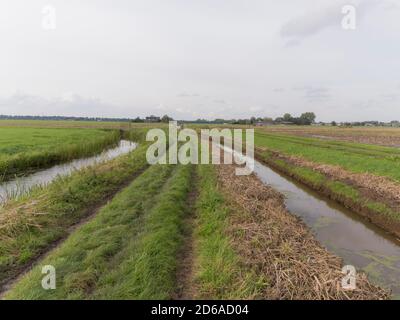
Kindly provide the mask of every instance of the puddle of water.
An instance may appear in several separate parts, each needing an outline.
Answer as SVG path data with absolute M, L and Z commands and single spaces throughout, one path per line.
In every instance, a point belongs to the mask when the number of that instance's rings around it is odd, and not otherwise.
M 41 170 L 29 175 L 5 182 L 0 184 L 0 202 L 5 202 L 10 196 L 15 197 L 22 195 L 31 189 L 36 186 L 45 185 L 51 182 L 59 176 L 64 176 L 68 175 L 74 171 L 96 164 L 114 159 L 119 156 L 133 151 L 137 146 L 137 144 L 127 140 L 121 140 L 117 147 L 107 150 L 95 156 L 87 158 L 77 159 L 67 163 L 54 166 L 48 169 Z
M 290 179 L 285 177 L 266 166 L 256 161 L 255 166 L 255 173 L 263 182 L 285 195 L 286 208 L 292 213 L 300 217 L 312 230 L 318 241 L 330 251 L 343 258 L 345 264 L 349 264 L 365 272 L 373 283 L 392 290 L 394 298 L 400 299 L 400 242 L 394 237 L 386 233 L 381 229 L 363 219 L 355 213 L 326 198 L 321 196 L 312 190 Z

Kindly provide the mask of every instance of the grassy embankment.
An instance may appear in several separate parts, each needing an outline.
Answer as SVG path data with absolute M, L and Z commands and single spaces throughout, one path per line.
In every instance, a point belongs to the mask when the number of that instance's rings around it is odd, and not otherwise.
M 182 243 L 182 223 L 186 208 L 193 166 L 183 166 L 157 165 L 148 169 L 128 187 L 114 198 L 112 202 L 101 210 L 95 218 L 80 228 L 65 242 L 20 281 L 12 291 L 5 298 L 14 299 L 166 299 L 172 296 L 176 289 L 175 272 L 178 262 L 175 258 Z M 41 265 L 53 265 L 57 271 L 57 290 L 44 291 L 41 286 Z
M 259 296 L 262 287 L 264 282 L 263 275 L 257 276 L 253 270 L 245 268 L 241 262 L 239 256 L 234 250 L 231 237 L 228 234 L 229 220 L 232 210 L 227 200 L 219 189 L 217 184 L 216 169 L 214 165 L 199 165 L 199 173 L 200 181 L 199 188 L 200 192 L 197 204 L 197 216 L 194 233 L 195 249 L 196 256 L 195 265 L 194 278 L 193 282 L 197 292 L 196 297 L 205 299 L 209 298 L 218 299 L 249 299 Z
M 0 285 L 17 275 L 28 265 L 44 252 L 48 250 L 54 242 L 66 236 L 72 226 L 93 213 L 125 184 L 130 181 L 148 166 L 146 159 L 147 144 L 144 143 L 133 152 L 105 163 L 98 164 L 76 172 L 69 176 L 57 179 L 48 186 L 32 190 L 29 194 L 18 199 L 9 201 L 0 208 Z M 139 138 L 144 135 L 140 133 L 129 133 L 131 138 Z
M 370 174 L 387 179 L 396 183 L 400 182 L 400 151 L 394 148 L 333 141 L 323 141 L 316 139 L 300 137 L 282 136 L 272 134 L 256 133 L 255 142 L 256 147 L 262 147 L 257 153 L 259 159 L 266 162 L 277 169 L 288 174 L 294 178 L 323 193 L 335 200 L 367 217 L 373 222 L 396 234 L 400 234 L 400 212 L 395 200 L 387 201 L 382 193 L 375 192 L 373 184 L 369 186 L 369 192 L 365 192 L 367 182 L 363 181 L 363 187 L 339 177 L 326 175 L 312 167 L 301 166 L 301 162 L 292 163 L 290 156 L 294 156 L 316 164 L 321 164 L 333 166 L 338 166 L 347 172 L 361 175 L 365 175 L 364 180 L 368 180 Z M 359 176 L 361 181 L 364 176 Z
M 94 155 L 106 148 L 116 145 L 120 138 L 120 132 L 116 130 L 111 130 L 89 129 L 85 130 L 79 129 L 54 129 L 32 128 L 0 128 L 0 180 L 8 178 L 13 175 L 45 167 L 77 158 Z

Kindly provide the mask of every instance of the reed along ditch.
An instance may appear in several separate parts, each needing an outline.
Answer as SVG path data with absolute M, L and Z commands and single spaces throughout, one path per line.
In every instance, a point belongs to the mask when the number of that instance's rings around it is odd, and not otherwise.
M 5 202 L 7 199 L 17 197 L 23 195 L 36 186 L 43 186 L 48 184 L 59 176 L 65 176 L 76 170 L 82 169 L 102 162 L 109 161 L 121 155 L 126 154 L 136 149 L 137 144 L 128 140 L 121 140 L 117 147 L 106 150 L 99 154 L 91 157 L 86 158 L 76 159 L 67 163 L 56 165 L 50 168 L 38 171 L 32 174 L 15 178 L 15 179 L 0 183 L 0 203 Z
M 400 240 L 395 238 L 353 212 L 307 187 L 255 160 L 255 173 L 263 183 L 271 186 L 285 196 L 285 203 L 288 210 L 293 214 L 299 217 L 313 232 L 317 240 L 329 250 L 342 258 L 345 264 L 354 266 L 358 270 L 365 272 L 371 282 L 385 288 L 392 290 L 392 298 L 400 300 Z

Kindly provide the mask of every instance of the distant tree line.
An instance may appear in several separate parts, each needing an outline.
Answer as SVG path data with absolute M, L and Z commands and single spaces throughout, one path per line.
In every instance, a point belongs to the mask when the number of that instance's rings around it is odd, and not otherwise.
M 169 115 L 165 115 L 161 117 L 160 117 L 152 115 L 144 118 L 142 118 L 138 117 L 132 120 L 131 121 L 131 122 L 136 123 L 152 122 L 153 123 L 167 123 L 174 120 L 173 118 L 168 116 Z
M 59 121 L 87 121 L 120 122 L 162 122 L 167 123 L 174 119 L 166 115 L 162 117 L 151 116 L 143 118 L 138 117 L 133 119 L 129 118 L 118 118 L 96 117 L 84 117 L 62 116 L 39 116 L 17 115 L 0 115 L 0 120 L 36 120 Z
M 210 121 L 203 119 L 199 119 L 193 122 L 195 123 L 202 123 L 225 124 L 223 123 L 232 124 L 249 125 L 264 124 L 283 124 L 306 125 L 310 125 L 316 121 L 316 115 L 312 112 L 307 112 L 298 117 L 292 117 L 288 112 L 281 117 L 275 119 L 268 117 L 253 117 L 246 119 L 217 119 Z
M 275 124 L 296 125 L 310 125 L 315 123 L 316 115 L 312 112 L 306 112 L 297 117 L 293 117 L 290 113 L 285 113 L 282 117 L 278 117 L 274 119 L 270 117 L 255 117 L 240 119 L 226 119 L 218 118 L 214 120 L 198 119 L 194 121 L 184 120 L 179 122 L 189 123 L 208 124 L 228 124 L 251 125 L 271 125 Z M 145 123 L 167 123 L 173 120 L 173 118 L 166 115 L 160 117 L 152 115 L 143 118 L 137 117 L 132 119 L 130 118 L 115 118 L 93 117 L 81 117 L 59 116 L 50 116 L 4 115 L 0 115 L 0 120 L 33 120 L 86 121 L 122 122 Z M 317 125 L 343 126 L 347 127 L 360 126 L 381 126 L 400 127 L 400 121 L 395 120 L 390 122 L 371 121 L 339 122 L 333 121 L 329 123 L 318 122 Z
M 94 121 L 115 122 L 128 122 L 132 120 L 128 118 L 114 118 L 92 117 L 82 117 L 60 116 L 27 116 L 21 115 L 23 116 L 13 115 L 0 115 L 0 119 L 5 120 L 38 120 L 59 121 Z
M 316 115 L 312 112 L 301 113 L 300 117 L 293 117 L 291 114 L 287 113 L 284 114 L 283 117 L 279 117 L 275 119 L 276 124 L 277 123 L 291 123 L 297 125 L 310 125 L 314 123 L 316 119 Z

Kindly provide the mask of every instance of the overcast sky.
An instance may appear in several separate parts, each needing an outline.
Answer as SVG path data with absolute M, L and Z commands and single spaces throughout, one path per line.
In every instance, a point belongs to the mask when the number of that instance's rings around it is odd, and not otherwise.
M 0 0 L 0 114 L 130 117 L 167 114 L 177 119 L 217 118 L 234 118 L 256 116 L 278 116 L 286 112 L 295 115 L 305 111 L 314 111 L 321 121 L 369 120 L 374 119 L 385 121 L 400 119 L 400 1 L 395 0 L 165 0 Z M 342 7 L 346 4 L 355 4 L 357 16 L 356 30 L 345 30 L 342 26 Z M 55 29 L 49 21 L 54 21 L 49 10 L 42 10 L 48 5 L 55 9 Z

